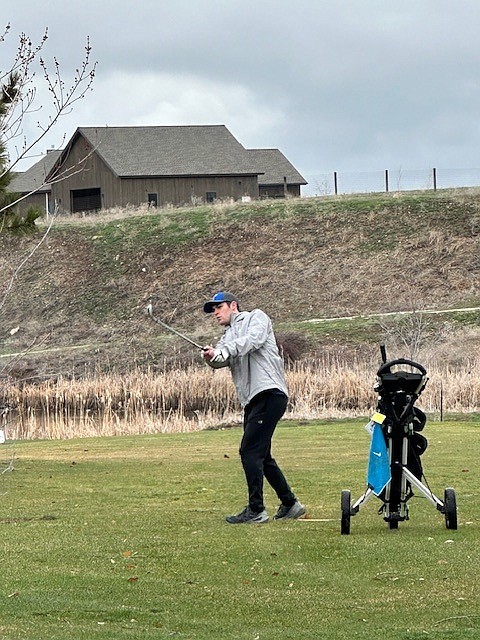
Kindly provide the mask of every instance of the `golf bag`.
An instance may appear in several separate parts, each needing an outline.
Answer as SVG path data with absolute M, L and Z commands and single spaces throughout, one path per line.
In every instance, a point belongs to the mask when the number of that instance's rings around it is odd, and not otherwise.
M 366 492 L 352 505 L 350 490 L 343 490 L 341 497 L 341 533 L 347 536 L 350 532 L 350 520 L 375 494 L 383 503 L 379 511 L 391 529 L 397 529 L 399 522 L 409 519 L 408 501 L 417 493 L 424 496 L 439 511 L 444 514 L 447 529 L 457 529 L 457 512 L 455 491 L 451 488 L 445 489 L 443 502 L 432 493 L 428 486 L 421 482 L 424 477 L 421 457 L 427 447 L 427 440 L 420 432 L 424 429 L 426 422 L 426 415 L 414 405 L 426 386 L 428 380 L 425 368 L 421 365 L 410 360 L 400 359 L 387 362 L 385 349 L 382 345 L 381 350 L 383 363 L 378 370 L 374 389 L 378 395 L 377 410 L 367 426 L 372 435 Z M 409 370 L 399 369 L 406 366 Z

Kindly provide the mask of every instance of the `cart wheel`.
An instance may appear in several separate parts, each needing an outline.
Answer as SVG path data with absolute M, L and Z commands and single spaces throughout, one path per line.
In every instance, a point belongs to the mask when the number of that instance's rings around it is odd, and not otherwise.
M 389 520 L 389 528 L 393 530 L 394 530 L 398 529 L 399 521 L 395 519 L 391 519 L 393 520 Z
M 341 499 L 341 535 L 350 535 L 351 506 L 351 494 L 350 490 L 342 490 Z
M 454 488 L 446 488 L 444 494 L 444 509 L 446 525 L 447 529 L 457 530 L 457 517 L 456 496 Z

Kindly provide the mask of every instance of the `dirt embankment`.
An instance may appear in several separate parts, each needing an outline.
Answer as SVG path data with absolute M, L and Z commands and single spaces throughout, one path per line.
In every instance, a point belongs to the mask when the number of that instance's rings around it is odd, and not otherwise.
M 154 213 L 130 219 L 127 211 L 124 220 L 78 221 L 74 224 L 59 220 L 46 240 L 16 274 L 16 268 L 29 255 L 41 236 L 41 228 L 35 237 L 0 237 L 0 292 L 9 292 L 0 310 L 0 353 L 19 353 L 31 347 L 31 352 L 12 363 L 12 359 L 0 358 L 0 370 L 8 360 L 9 371 L 31 369 L 33 375 L 46 372 L 79 373 L 82 368 L 125 369 L 137 364 L 155 365 L 191 357 L 190 348 L 171 338 L 145 317 L 145 306 L 152 301 L 158 315 L 199 341 L 212 342 L 219 332 L 201 310 L 202 301 L 220 288 L 237 292 L 246 308 L 263 307 L 283 333 L 298 333 L 297 323 L 306 319 L 385 313 L 393 311 L 471 307 L 480 303 L 480 200 L 476 194 L 446 195 L 304 200 L 217 209 Z M 338 338 L 334 331 L 307 335 L 301 351 L 336 347 Z

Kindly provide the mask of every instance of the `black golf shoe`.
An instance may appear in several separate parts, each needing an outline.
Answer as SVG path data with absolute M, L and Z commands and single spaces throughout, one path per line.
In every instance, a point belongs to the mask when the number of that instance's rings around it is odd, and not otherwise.
M 256 512 L 252 510 L 249 506 L 246 506 L 243 511 L 236 515 L 231 515 L 226 517 L 226 522 L 230 524 L 256 524 L 263 523 L 267 522 L 269 518 L 266 509 L 260 512 Z
M 306 513 L 306 507 L 297 500 L 293 505 L 289 507 L 282 504 L 278 509 L 277 513 L 273 517 L 274 520 L 298 519 Z

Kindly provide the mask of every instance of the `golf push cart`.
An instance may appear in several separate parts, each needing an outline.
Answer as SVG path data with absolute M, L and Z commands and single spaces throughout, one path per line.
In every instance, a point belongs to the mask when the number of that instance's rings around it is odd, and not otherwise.
M 447 529 L 457 529 L 457 512 L 455 492 L 453 488 L 446 488 L 443 501 L 436 497 L 422 479 L 426 482 L 420 457 L 427 447 L 427 439 L 421 434 L 426 422 L 426 415 L 414 405 L 424 389 L 428 380 L 425 368 L 421 365 L 410 360 L 398 359 L 387 362 L 385 348 L 382 344 L 381 351 L 383 365 L 378 369 L 374 389 L 378 394 L 377 412 L 372 417 L 366 428 L 372 435 L 367 477 L 367 488 L 364 494 L 351 505 L 351 490 L 343 490 L 341 496 L 341 535 L 349 535 L 351 519 L 375 494 L 383 503 L 379 510 L 390 529 L 397 529 L 399 522 L 409 519 L 408 502 L 415 492 L 425 497 L 440 513 L 444 514 Z

